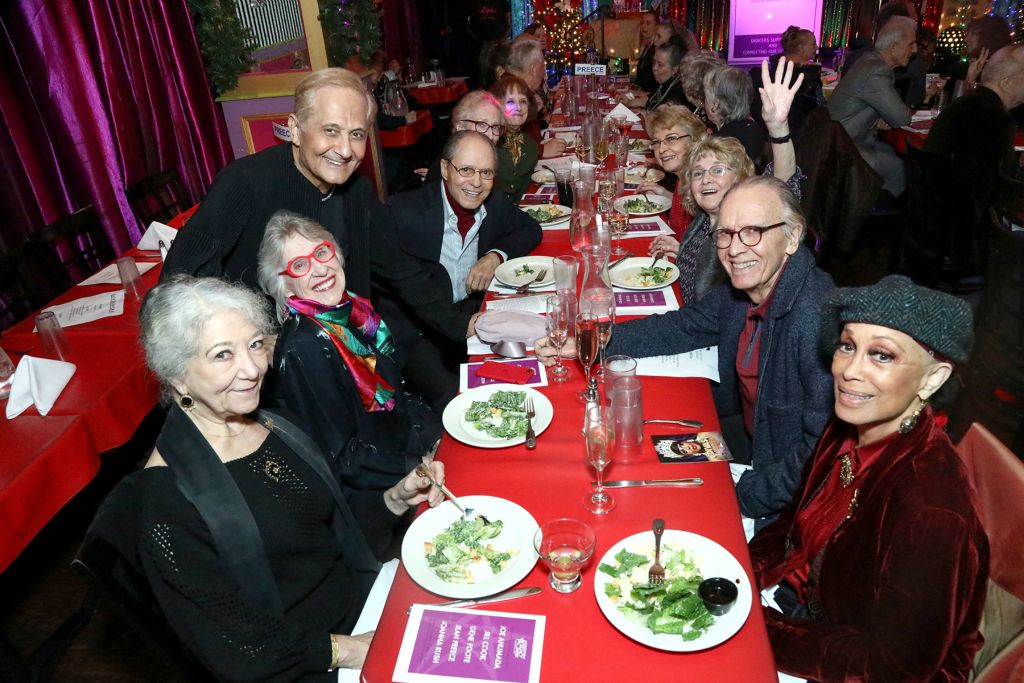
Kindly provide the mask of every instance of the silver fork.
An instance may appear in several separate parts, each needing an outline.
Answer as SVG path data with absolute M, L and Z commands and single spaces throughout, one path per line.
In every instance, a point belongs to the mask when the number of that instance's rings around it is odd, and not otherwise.
M 532 397 L 528 395 L 525 399 L 524 407 L 528 420 L 528 424 L 525 439 L 526 437 L 525 444 L 527 449 L 534 449 L 536 446 L 536 435 L 533 428 L 532 421 L 535 416 L 535 410 Z
M 431 484 L 437 487 L 453 504 L 456 508 L 462 512 L 464 519 L 468 521 L 473 518 L 475 510 L 460 503 L 457 497 L 444 485 L 437 482 L 433 477 L 427 467 L 425 465 L 417 467 L 417 472 L 429 480 Z M 486 526 L 491 522 L 482 514 L 476 514 Z
M 547 270 L 542 268 L 537 274 L 535 278 L 517 288 L 516 293 L 521 295 L 527 293 L 530 289 L 533 284 L 542 280 L 546 275 Z
M 665 523 L 663 519 L 659 518 L 653 521 L 652 528 L 656 540 L 655 557 L 654 563 L 650 568 L 648 574 L 648 583 L 655 585 L 663 584 L 665 577 L 665 569 L 660 563 L 660 548 L 662 535 L 665 527 Z

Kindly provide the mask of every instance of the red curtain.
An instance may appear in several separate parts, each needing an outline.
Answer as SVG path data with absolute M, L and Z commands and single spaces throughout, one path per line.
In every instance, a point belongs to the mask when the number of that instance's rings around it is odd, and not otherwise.
M 177 168 L 187 191 L 195 200 L 204 195 L 216 172 L 232 158 L 226 128 L 207 81 L 186 0 L 17 0 L 0 4 L 0 130 L 0 158 L 4 171 L 0 191 L 0 246 L 17 244 L 32 232 L 89 203 L 96 207 L 115 252 L 120 253 L 140 238 L 140 230 L 124 194 L 125 187 L 163 169 Z
M 422 45 L 420 36 L 422 31 L 418 17 L 416 4 L 407 0 L 382 0 L 381 8 L 383 47 L 389 58 L 398 59 L 403 66 L 405 58 L 411 58 L 416 67 L 421 67 L 423 63 Z

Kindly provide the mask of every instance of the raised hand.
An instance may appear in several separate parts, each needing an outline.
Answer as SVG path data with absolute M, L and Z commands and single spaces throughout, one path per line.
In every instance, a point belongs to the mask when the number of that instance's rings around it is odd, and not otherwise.
M 974 59 L 970 60 L 968 67 L 966 78 L 967 82 L 973 84 L 978 81 L 987 62 L 990 54 L 989 48 L 982 48 L 978 56 Z
M 761 66 L 763 87 L 759 88 L 762 105 L 762 116 L 765 123 L 770 130 L 772 126 L 787 122 L 789 113 L 793 100 L 803 81 L 805 75 L 800 73 L 794 81 L 792 78 L 794 67 L 785 57 L 780 57 L 773 80 L 767 60 L 763 61 Z M 792 80 L 792 85 L 786 85 Z

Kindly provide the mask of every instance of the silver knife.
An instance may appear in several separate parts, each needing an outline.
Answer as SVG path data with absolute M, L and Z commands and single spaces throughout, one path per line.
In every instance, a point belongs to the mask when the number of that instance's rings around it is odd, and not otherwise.
M 609 270 L 620 264 L 627 259 L 633 257 L 632 253 L 627 255 L 620 258 L 610 263 L 607 267 L 608 271 Z
M 698 429 L 704 428 L 704 423 L 696 420 L 674 419 L 646 419 L 642 421 L 645 424 L 660 423 L 671 424 Z
M 616 488 L 632 487 L 655 486 L 678 487 L 693 487 L 702 486 L 704 482 L 702 478 L 696 477 L 689 478 L 669 479 L 633 480 L 616 480 L 603 482 L 603 487 Z M 597 486 L 597 481 L 592 481 L 591 486 Z
M 487 597 L 472 599 L 463 599 L 425 605 L 431 607 L 466 607 L 515 599 L 534 595 L 541 592 L 541 588 L 536 586 L 509 590 Z M 407 612 L 411 612 L 411 605 Z

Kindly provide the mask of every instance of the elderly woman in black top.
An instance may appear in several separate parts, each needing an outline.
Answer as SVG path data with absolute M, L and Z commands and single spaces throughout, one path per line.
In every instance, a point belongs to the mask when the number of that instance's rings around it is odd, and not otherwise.
M 329 459 L 346 485 L 368 489 L 387 489 L 428 454 L 432 453 L 440 436 L 440 422 L 418 395 L 403 391 L 403 378 L 393 358 L 395 350 L 390 330 L 368 301 L 346 290 L 344 263 L 332 235 L 316 222 L 296 214 L 281 211 L 270 219 L 259 251 L 258 274 L 261 286 L 274 300 L 282 327 L 275 348 L 274 369 L 268 388 L 270 404 L 291 411 Z
M 748 156 L 757 164 L 763 155 L 765 138 L 761 128 L 750 116 L 751 99 L 754 93 L 750 75 L 745 71 L 729 66 L 724 66 L 707 73 L 704 79 L 704 101 L 709 120 L 717 129 L 716 136 L 737 138 L 742 144 Z
M 216 677 L 227 680 L 331 680 L 330 669 L 361 666 L 373 633 L 349 636 L 379 568 L 374 548 L 384 548 L 403 513 L 424 500 L 436 505 L 441 499 L 427 479 L 413 472 L 382 493 L 342 489 L 311 439 L 282 416 L 256 410 L 269 361 L 265 340 L 274 329 L 264 297 L 244 287 L 212 278 L 176 276 L 149 292 L 140 313 L 141 335 L 148 365 L 161 383 L 171 404 L 166 422 L 145 468 L 120 485 L 137 497 L 139 518 L 133 521 L 138 564 L 171 627 Z M 444 477 L 440 463 L 433 463 L 433 476 Z

